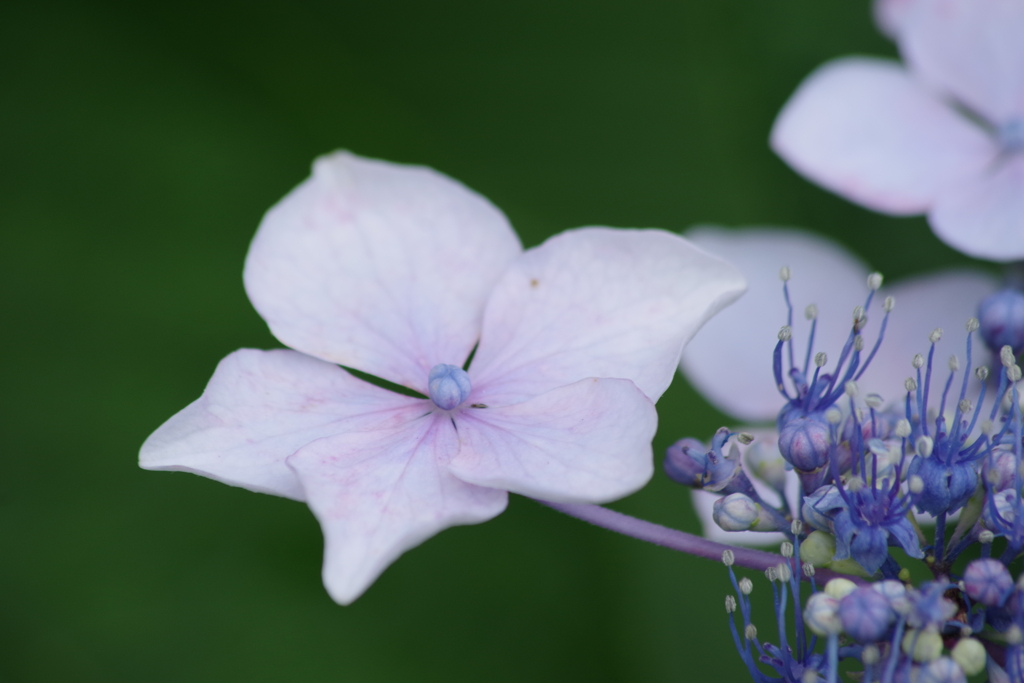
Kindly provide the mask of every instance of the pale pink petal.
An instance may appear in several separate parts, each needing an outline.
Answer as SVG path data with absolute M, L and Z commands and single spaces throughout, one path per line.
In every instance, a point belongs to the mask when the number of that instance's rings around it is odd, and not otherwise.
M 365 159 L 343 152 L 320 158 L 314 164 L 313 175 L 267 213 L 254 239 L 246 261 L 244 280 L 249 297 L 279 340 L 297 350 L 425 392 L 428 372 L 438 362 L 462 366 L 478 339 L 484 304 L 495 282 L 522 248 L 503 214 L 482 197 L 453 180 L 430 169 Z
M 525 402 L 508 406 L 466 410 L 457 419 L 461 448 L 451 465 L 451 472 L 464 481 L 557 502 L 601 503 L 624 497 L 645 485 L 653 473 L 652 442 L 657 426 L 657 414 L 652 402 L 628 380 L 591 378 L 549 391 Z
M 747 531 L 737 532 L 725 531 L 714 522 L 712 514 L 714 502 L 722 495 L 692 488 L 691 496 L 694 507 L 701 522 L 704 537 L 722 543 L 747 546 L 768 546 L 777 545 L 787 538 L 780 532 L 761 532 Z M 783 504 L 778 493 L 756 478 L 750 475 L 744 460 L 744 469 L 757 492 L 766 503 L 777 508 Z M 791 470 L 786 473 L 785 495 L 792 510 L 797 510 L 800 502 L 800 484 L 797 475 Z M 777 450 L 778 437 L 774 430 L 754 429 L 746 430 L 755 433 L 757 443 Z M 740 444 L 741 452 L 745 454 L 747 446 Z
M 898 35 L 901 52 L 911 68 L 929 82 L 996 124 L 1024 118 L 1024 4 L 1018 0 L 920 0 L 915 5 Z
M 345 430 L 377 428 L 395 419 L 395 413 L 427 402 L 386 391 L 354 377 L 337 366 L 290 350 L 262 351 L 245 348 L 222 359 L 201 397 L 165 422 L 144 442 L 140 454 L 140 467 L 152 470 L 187 471 L 255 491 L 304 500 L 303 489 L 284 459 L 308 443 Z
M 966 322 L 977 315 L 978 305 L 983 298 L 997 290 L 998 282 L 994 277 L 979 271 L 963 269 L 947 271 L 905 279 L 881 290 L 880 297 L 893 296 L 895 303 L 880 350 L 858 383 L 864 393 L 878 393 L 889 403 L 902 400 L 907 392 L 903 382 L 915 372 L 911 362 L 915 353 L 927 354 L 930 346 L 929 335 L 936 327 L 944 331 L 936 347 L 931 404 L 936 407 L 948 372 L 948 358 L 955 354 L 964 368 L 966 357 Z M 864 331 L 867 351 L 874 343 L 883 313 L 875 306 Z M 979 335 L 975 332 L 972 363 L 974 367 L 989 363 L 991 359 Z M 970 388 L 972 396 L 976 393 L 978 382 L 972 378 Z M 955 381 L 955 396 L 959 395 L 960 383 Z
M 1024 153 L 1017 153 L 986 172 L 970 179 L 939 198 L 929 215 L 929 221 L 937 236 L 951 246 L 962 252 L 975 257 L 1002 262 L 1024 260 Z
M 791 269 L 790 292 L 794 307 L 793 340 L 798 365 L 803 366 L 810 324 L 803 313 L 809 304 L 815 304 L 819 312 L 814 351 L 825 351 L 834 364 L 850 332 L 853 307 L 864 303 L 867 293 L 867 267 L 842 246 L 825 238 L 801 230 L 778 228 L 749 228 L 734 230 L 715 227 L 697 227 L 685 233 L 695 244 L 734 263 L 750 284 L 747 293 L 731 306 L 714 317 L 691 342 L 683 353 L 681 368 L 688 379 L 714 405 L 727 414 L 746 421 L 773 421 L 784 402 L 776 387 L 772 371 L 772 356 L 780 327 L 786 324 L 786 307 L 779 272 L 784 265 Z
M 873 7 L 875 21 L 882 33 L 892 38 L 896 38 L 915 5 L 925 0 L 875 0 Z
M 678 236 L 659 230 L 617 230 L 606 228 L 582 228 L 561 233 L 523 254 L 506 272 L 488 302 L 480 345 L 469 371 L 480 401 L 493 405 L 513 403 L 591 376 L 631 379 L 653 402 L 669 385 L 684 345 L 706 320 L 734 300 L 744 289 L 743 277 L 729 264 L 704 252 Z
M 858 57 L 840 59 L 821 66 L 804 81 L 781 111 L 771 133 L 771 147 L 796 170 L 831 191 L 871 209 L 894 214 L 924 213 L 943 192 L 984 168 L 999 152 L 992 137 L 942 102 L 893 61 Z
M 306 492 L 308 503 L 321 525 L 325 540 L 323 581 L 333 600 L 346 605 L 360 596 L 383 571 L 404 552 L 448 527 L 486 521 L 501 513 L 507 504 L 507 492 L 467 484 L 448 473 L 447 463 L 459 448 L 458 437 L 449 417 L 406 412 L 404 423 L 388 429 L 344 433 L 314 442 L 289 458 Z

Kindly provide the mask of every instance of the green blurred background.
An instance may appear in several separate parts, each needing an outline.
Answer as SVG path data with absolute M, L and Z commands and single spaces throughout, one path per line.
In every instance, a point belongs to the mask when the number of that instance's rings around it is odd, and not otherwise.
M 732 0 L 696 2 L 265 2 L 85 3 L 6 0 L 0 7 L 0 178 L 3 468 L 0 472 L 0 681 L 642 681 L 747 680 L 729 640 L 721 602 L 728 582 L 720 566 L 612 535 L 513 496 L 508 512 L 486 525 L 448 530 L 404 556 L 351 608 L 333 604 L 320 585 L 321 534 L 305 506 L 181 474 L 143 472 L 136 467 L 137 449 L 150 430 L 199 395 L 217 361 L 235 348 L 277 346 L 243 295 L 241 268 L 247 245 L 264 210 L 306 176 L 313 156 L 343 146 L 360 154 L 436 167 L 483 193 L 506 211 L 528 246 L 566 227 L 595 224 L 683 229 L 696 222 L 803 225 L 838 238 L 892 277 L 962 261 L 933 237 L 922 219 L 897 220 L 866 213 L 806 183 L 775 158 L 765 144 L 772 118 L 803 76 L 825 59 L 852 52 L 895 54 L 871 23 L 867 2 Z M 661 401 L 657 452 L 683 434 L 707 438 L 724 420 L 679 379 Z M 682 529 L 698 530 L 687 494 L 660 476 L 618 507 Z

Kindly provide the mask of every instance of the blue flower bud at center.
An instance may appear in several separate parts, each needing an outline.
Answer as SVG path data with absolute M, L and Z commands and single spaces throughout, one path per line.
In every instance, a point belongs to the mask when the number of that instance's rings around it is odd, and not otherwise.
M 804 417 L 800 417 L 791 420 L 782 428 L 779 439 L 779 447 L 782 455 L 792 466 L 798 470 L 809 472 L 816 470 L 827 464 L 830 447 L 830 436 L 828 426 L 816 419 Z
M 1011 289 L 1007 289 L 988 296 L 979 304 L 978 317 L 980 325 L 980 332 L 988 347 L 996 353 L 1005 345 L 1009 345 L 1013 350 L 1014 355 L 1019 355 L 1024 349 L 1024 293 Z
M 845 632 L 857 642 L 866 643 L 880 641 L 896 617 L 886 598 L 880 593 L 869 587 L 861 587 L 842 598 L 839 603 L 839 616 Z
M 440 408 L 444 410 L 451 410 L 459 406 L 469 397 L 471 390 L 471 384 L 468 374 L 457 366 L 446 364 L 438 364 L 431 369 L 428 379 L 429 398 Z

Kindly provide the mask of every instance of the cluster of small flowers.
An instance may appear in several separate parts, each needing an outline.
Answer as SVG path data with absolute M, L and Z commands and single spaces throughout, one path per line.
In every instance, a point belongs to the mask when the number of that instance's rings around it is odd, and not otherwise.
M 736 646 L 756 681 L 774 680 L 755 666 L 758 661 L 773 667 L 785 682 L 836 681 L 839 659 L 858 658 L 864 665 L 864 681 L 964 681 L 988 666 L 991 680 L 1023 680 L 1024 577 L 1016 584 L 1007 567 L 1024 550 L 1024 517 L 1021 513 L 1022 467 L 1022 412 L 1017 385 L 1022 373 L 1015 360 L 1024 340 L 1006 337 L 1019 321 L 992 314 L 994 296 L 981 303 L 984 325 L 972 317 L 967 323 L 966 366 L 961 378 L 959 358 L 952 356 L 944 383 L 932 374 L 940 329 L 930 332 L 928 353 L 914 355 L 904 398 L 887 408 L 881 396 L 863 393 L 857 383 L 881 347 L 894 300 L 886 297 L 876 340 L 864 359 L 866 315 L 883 280 L 880 274 L 869 275 L 867 301 L 854 310 L 852 327 L 835 367 L 827 371 L 828 355 L 814 350 L 816 307 L 806 309 L 812 323 L 802 365 L 795 361 L 787 267 L 780 272 L 790 318 L 780 332 L 773 356 L 775 383 L 786 401 L 777 418 L 778 448 L 746 448 L 747 475 L 742 466 L 740 448 L 755 440 L 751 434 L 720 428 L 708 447 L 685 438 L 668 449 L 665 472 L 678 483 L 723 494 L 714 504 L 714 521 L 725 531 L 781 531 L 787 535 L 782 552 L 787 562 L 766 572 L 772 582 L 779 632 L 778 646 L 758 641 L 750 614 L 751 581 L 734 577 L 731 552 L 724 554 L 737 595 L 726 600 L 729 613 L 739 610 L 744 625 L 743 640 L 732 623 Z M 785 635 L 787 593 L 799 605 L 801 574 L 810 580 L 813 591 L 791 644 Z M 997 348 L 1002 366 L 996 378 L 986 366 L 971 369 L 973 335 L 979 331 L 986 344 Z M 900 547 L 909 558 L 923 559 L 935 579 L 916 588 L 909 583 L 910 574 L 888 551 Z M 859 586 L 848 579 L 833 579 L 819 593 L 813 579 L 816 566 L 879 581 Z M 795 475 L 804 494 L 799 510 L 785 501 L 786 479 Z M 962 576 L 956 576 L 952 565 L 971 547 L 980 545 L 981 558 L 968 565 Z M 775 507 L 758 494 L 751 477 L 777 492 L 782 505 Z M 936 522 L 930 545 L 912 511 Z M 804 622 L 813 634 L 827 639 L 825 655 L 815 651 L 816 638 L 804 634 Z M 991 554 L 996 537 L 1004 547 L 996 560 Z M 929 405 L 934 382 L 939 405 Z M 947 522 L 955 519 L 957 527 L 947 535 Z

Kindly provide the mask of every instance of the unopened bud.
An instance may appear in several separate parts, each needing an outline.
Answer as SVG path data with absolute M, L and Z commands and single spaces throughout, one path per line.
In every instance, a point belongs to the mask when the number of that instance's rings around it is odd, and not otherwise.
M 896 422 L 895 431 L 896 436 L 903 438 L 910 436 L 912 432 L 912 428 L 909 421 L 905 418 L 901 418 Z
M 778 334 L 778 339 L 785 342 L 791 340 L 792 336 L 792 331 L 791 327 L 787 326 L 783 326 L 780 330 Z
M 930 456 L 933 450 L 934 445 L 933 438 L 923 435 L 917 439 L 916 448 L 917 453 L 924 457 Z
M 817 318 L 818 314 L 818 310 L 816 305 L 812 303 L 807 306 L 804 313 L 807 320 L 813 320 Z
M 981 673 L 985 668 L 987 659 L 986 650 L 979 640 L 968 637 L 961 637 L 951 652 L 951 657 L 960 667 L 967 676 L 973 676 Z M 963 635 L 963 629 L 960 634 Z
M 857 588 L 856 584 L 847 579 L 841 578 L 833 578 L 824 586 L 824 593 L 838 600 L 841 600 Z
M 876 291 L 881 287 L 883 281 L 883 277 L 881 273 L 875 272 L 869 275 L 867 279 L 867 284 L 869 289 Z
M 913 629 L 907 629 L 902 644 L 903 653 L 909 655 L 917 662 L 929 662 L 939 658 L 943 648 L 943 640 L 937 631 L 933 630 L 918 631 Z
M 813 593 L 807 601 L 804 613 L 804 620 L 810 630 L 820 636 L 835 635 L 841 632 L 842 626 L 838 613 L 839 603 L 838 599 L 826 593 Z
M 978 329 L 980 326 L 979 320 L 973 317 L 969 318 L 966 324 L 966 330 L 970 333 Z
M 814 358 L 814 362 L 817 368 L 821 368 L 827 364 L 827 354 L 824 352 L 818 352 Z
M 920 369 L 924 366 L 925 360 L 923 354 L 917 353 L 919 354 L 915 354 L 912 360 L 912 366 L 916 369 Z
M 883 309 L 886 313 L 890 312 L 894 309 L 895 305 L 895 301 L 894 297 L 890 296 L 884 300 L 883 305 Z

